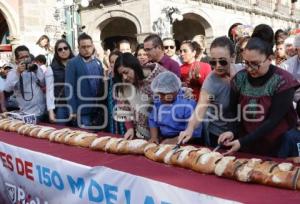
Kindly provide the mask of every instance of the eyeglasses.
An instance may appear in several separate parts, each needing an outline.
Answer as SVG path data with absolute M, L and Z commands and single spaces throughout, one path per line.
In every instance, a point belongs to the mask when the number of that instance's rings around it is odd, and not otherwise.
M 173 50 L 175 47 L 175 46 L 170 45 L 172 46 L 164 46 L 164 50 L 165 48 L 166 50 L 170 48 L 171 49 Z
M 93 47 L 92 45 L 82 45 L 78 47 L 81 49 L 89 49 Z
M 209 64 L 214 67 L 218 64 L 216 63 L 219 63 L 219 65 L 224 66 L 228 65 L 228 61 L 223 59 L 219 60 L 211 60 L 210 59 Z
M 58 52 L 62 52 L 64 49 L 66 51 L 70 49 L 67 47 L 61 47 L 63 48 L 58 48 L 57 50 Z
M 145 52 L 149 52 L 153 49 L 157 47 L 153 47 L 151 48 L 144 48 Z
M 265 60 L 259 63 L 255 62 L 252 62 L 245 60 L 241 63 L 245 66 L 246 69 L 252 68 L 250 69 L 258 70 L 264 62 L 267 62 L 265 61 L 269 59 L 267 57 Z

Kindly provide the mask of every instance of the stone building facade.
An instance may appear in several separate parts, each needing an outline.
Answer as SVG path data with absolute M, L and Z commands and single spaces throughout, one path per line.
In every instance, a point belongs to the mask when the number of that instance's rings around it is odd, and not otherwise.
M 254 26 L 261 23 L 265 23 L 271 25 L 275 30 L 279 28 L 287 29 L 291 29 L 299 27 L 300 17 L 299 2 L 296 3 L 296 8 L 292 9 L 293 7 L 290 0 L 178 0 L 89 0 L 89 6 L 85 8 L 80 7 L 76 2 L 81 2 L 76 0 L 72 12 L 68 14 L 66 6 L 61 6 L 58 10 L 58 3 L 64 4 L 67 0 L 0 0 L 0 17 L 6 21 L 9 34 L 8 38 L 13 45 L 24 44 L 29 46 L 33 45 L 42 34 L 47 34 L 50 36 L 52 43 L 64 33 L 68 36 L 70 29 L 75 35 L 82 31 L 86 32 L 92 36 L 98 48 L 102 45 L 106 48 L 111 48 L 115 41 L 121 38 L 126 37 L 132 41 L 140 42 L 150 33 L 154 33 L 156 24 L 161 17 L 163 9 L 168 8 L 176 8 L 183 17 L 182 21 L 175 20 L 172 24 L 172 31 L 176 40 L 190 39 L 196 34 L 203 34 L 208 38 L 208 43 L 214 38 L 221 35 L 227 35 L 229 27 L 235 23 L 249 24 Z M 73 17 L 78 14 L 81 23 L 74 23 L 68 24 L 68 18 Z

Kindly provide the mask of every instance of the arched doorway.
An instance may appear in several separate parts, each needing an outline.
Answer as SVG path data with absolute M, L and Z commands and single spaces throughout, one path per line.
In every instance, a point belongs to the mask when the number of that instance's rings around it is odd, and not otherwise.
M 133 49 L 136 47 L 137 43 L 137 39 L 136 37 L 137 33 L 137 29 L 134 23 L 131 21 L 125 18 L 119 17 L 114 17 L 106 20 L 100 24 L 99 28 L 101 32 L 101 36 L 100 37 L 103 44 L 104 51 L 105 50 L 109 49 L 111 50 L 115 49 L 117 44 L 120 40 L 124 39 L 128 40 L 131 44 Z
M 174 38 L 177 42 L 178 44 L 184 40 L 190 40 L 196 35 L 202 35 L 206 36 L 207 41 L 207 45 L 210 44 L 211 39 L 213 36 L 212 26 L 210 24 L 205 18 L 197 14 L 188 12 L 190 13 L 187 13 L 183 14 L 184 19 L 181 21 L 175 21 L 173 24 L 173 28 Z
M 9 29 L 6 19 L 3 14 L 2 10 L 0 10 L 0 44 L 9 44 L 9 40 L 7 38 L 9 35 Z

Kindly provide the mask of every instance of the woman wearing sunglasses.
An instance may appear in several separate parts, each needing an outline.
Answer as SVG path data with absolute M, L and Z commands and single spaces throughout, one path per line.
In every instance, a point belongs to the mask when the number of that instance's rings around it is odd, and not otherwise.
M 184 64 L 180 67 L 181 75 L 181 79 L 183 83 L 183 86 L 185 86 L 192 89 L 195 100 L 198 100 L 200 92 L 201 87 L 205 79 L 211 71 L 211 68 L 209 64 L 201 62 L 196 60 L 201 51 L 199 44 L 193 41 L 183 41 L 180 48 L 180 54 Z
M 233 71 L 234 69 L 231 63 L 234 61 L 234 47 L 230 39 L 226 37 L 219 37 L 214 40 L 211 45 L 210 50 L 211 57 L 210 64 L 213 69 L 207 77 L 204 82 L 201 89 L 200 96 L 197 106 L 193 114 L 185 131 L 181 132 L 178 141 L 180 143 L 186 143 L 191 139 L 194 129 L 205 119 L 207 111 L 208 121 L 206 131 L 206 141 L 207 145 L 212 146 L 217 146 L 218 136 L 222 133 L 228 130 L 228 122 L 222 119 L 225 117 L 223 115 L 226 111 L 228 107 L 229 103 L 230 89 L 230 81 L 231 77 L 235 72 Z
M 218 142 L 230 148 L 225 154 L 230 154 L 240 150 L 257 154 L 280 157 L 295 156 L 290 154 L 299 153 L 296 149 L 296 143 L 290 142 L 291 137 L 300 133 L 288 131 L 296 127 L 297 117 L 292 103 L 295 91 L 299 84 L 293 76 L 284 70 L 277 67 L 271 64 L 272 57 L 273 53 L 272 49 L 273 45 L 273 31 L 271 27 L 261 24 L 255 28 L 254 32 L 247 44 L 243 53 L 245 69 L 236 74 L 232 81 L 232 89 L 230 100 L 230 108 L 235 111 L 234 117 L 238 115 L 243 116 L 238 119 L 239 131 L 233 130 L 224 133 L 220 135 Z M 241 110 L 239 115 L 237 110 Z M 236 109 L 239 104 L 240 108 Z
M 74 57 L 70 46 L 66 40 L 62 39 L 57 41 L 55 45 L 55 49 L 54 58 L 51 64 L 51 67 L 48 68 L 45 74 L 46 82 L 46 92 L 47 106 L 49 117 L 50 122 L 57 122 L 65 125 L 68 120 L 68 109 L 66 106 L 66 101 L 62 98 L 65 98 L 64 90 L 65 76 L 65 70 L 68 60 Z M 61 121 L 57 121 L 57 119 L 60 120 Z

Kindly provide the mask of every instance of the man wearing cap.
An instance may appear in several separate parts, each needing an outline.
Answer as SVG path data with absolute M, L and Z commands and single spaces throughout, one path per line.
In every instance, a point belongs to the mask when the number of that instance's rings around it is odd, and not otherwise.
M 294 47 L 296 51 L 296 55 L 295 55 L 292 57 L 291 57 L 282 63 L 280 66 L 281 67 L 289 72 L 299 81 L 300 81 L 300 34 L 294 38 L 293 47 Z
M 19 109 L 16 99 L 16 97 L 13 93 L 13 91 L 9 92 L 5 91 L 5 86 L 8 73 L 16 66 L 10 63 L 5 63 L 0 69 L 0 91 L 3 91 L 3 102 L 1 98 L 1 106 L 2 112 L 17 110 Z M 3 107 L 2 105 L 3 103 Z
M 12 67 L 6 62 L 2 60 L 0 60 L 0 102 L 1 112 L 5 112 L 7 111 L 6 108 L 6 104 L 4 91 L 5 85 L 5 80 L 8 72 Z
M 293 36 L 289 36 L 286 40 L 285 38 L 284 45 L 287 58 L 288 59 L 296 55 L 296 50 L 294 44 L 295 38 L 297 37 Z
M 160 74 L 153 80 L 151 84 L 151 88 L 157 97 L 154 98 L 154 106 L 152 111 L 149 116 L 148 122 L 149 122 L 150 133 L 151 137 L 150 141 L 157 143 L 161 142 L 167 144 L 176 144 L 178 135 L 182 131 L 187 127 L 188 121 L 193 112 L 196 105 L 196 100 L 184 98 L 184 94 L 181 88 L 181 80 L 173 73 L 168 71 Z M 201 138 L 201 133 L 202 127 L 200 124 L 199 127 L 194 130 L 193 137 Z

